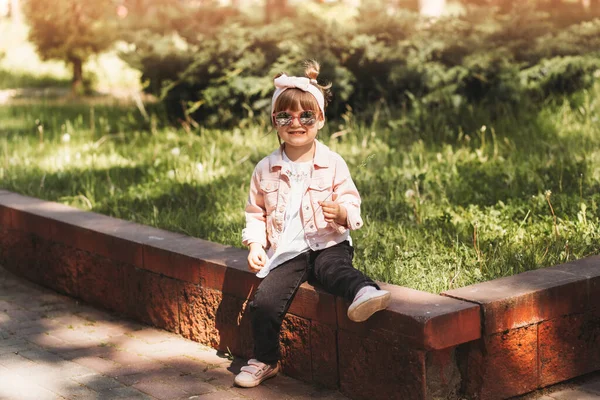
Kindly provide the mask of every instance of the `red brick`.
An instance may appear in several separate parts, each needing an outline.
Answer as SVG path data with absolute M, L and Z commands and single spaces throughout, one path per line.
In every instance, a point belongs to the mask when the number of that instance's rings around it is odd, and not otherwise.
M 3 239 L 2 257 L 3 265 L 8 269 L 17 275 L 44 286 L 49 286 L 54 282 L 45 280 L 47 265 L 47 254 L 49 246 L 49 242 L 36 235 L 15 230 L 8 231 L 8 240 Z
M 360 337 L 350 332 L 339 330 L 338 335 L 340 390 L 355 399 L 382 400 L 396 399 L 409 400 L 425 398 L 425 359 L 424 352 L 404 347 L 393 346 L 386 342 Z
M 142 244 L 131 241 L 125 240 L 115 235 L 119 228 L 130 223 L 109 217 L 94 215 L 87 216 L 96 223 L 92 225 L 89 221 L 79 220 L 75 220 L 70 223 L 62 221 L 55 222 L 52 226 L 52 235 L 59 241 L 69 245 L 104 257 L 110 259 L 133 265 L 141 268 L 143 263 L 142 248 Z M 112 233 L 107 233 L 100 231 L 101 229 Z
M 180 289 L 181 283 L 172 279 L 139 269 L 135 268 L 125 270 L 124 273 L 126 294 L 127 314 L 138 320 L 160 328 L 168 330 L 172 332 L 179 333 L 179 318 L 178 295 Z
M 497 333 L 480 340 L 462 346 L 459 364 L 463 364 L 464 386 L 468 397 L 493 400 L 498 399 L 503 399 L 531 391 L 538 387 L 538 377 L 537 362 L 538 358 L 537 343 L 537 324 L 501 333 Z
M 304 283 L 300 287 L 295 296 L 288 312 L 298 316 L 312 320 L 335 327 L 337 323 L 335 296 L 327 292 L 322 288 L 318 286 L 314 287 L 308 283 Z
M 33 248 L 33 235 L 12 229 L 0 229 L 0 261 L 3 266 L 19 276 L 27 276 L 26 273 L 29 268 L 27 259 L 34 257 Z
M 182 235 L 175 236 L 169 235 L 161 235 L 159 240 L 150 241 L 143 247 L 144 257 L 144 268 L 162 274 L 191 283 L 200 284 L 200 269 L 203 264 L 202 255 L 206 255 L 218 250 L 222 245 Z
M 11 209 L 4 206 L 0 205 L 0 229 L 9 229 L 13 228 L 11 221 Z
M 180 289 L 180 332 L 185 337 L 212 347 L 217 347 L 220 342 L 220 337 L 216 325 L 217 311 L 223 298 L 222 293 L 218 291 L 204 288 L 191 284 L 183 284 Z
M 232 267 L 228 263 L 226 267 L 221 265 L 215 264 L 209 260 L 203 269 L 203 286 L 215 288 L 226 294 L 232 295 L 239 298 L 250 299 L 262 280 L 247 270 L 247 263 L 242 270 L 238 266 Z M 245 258 L 247 254 L 236 249 L 234 253 Z
M 215 327 L 219 333 L 219 345 L 217 348 L 224 352 L 226 352 L 241 356 L 246 356 L 252 353 L 252 342 L 248 340 L 248 336 L 252 337 L 249 314 L 246 310 L 247 301 L 225 294 L 224 294 L 216 313 Z
M 79 297 L 83 300 L 97 306 L 122 313 L 126 313 L 124 269 L 133 268 L 133 266 L 128 266 L 119 262 L 96 255 L 77 250 L 76 252 L 80 254 L 79 260 L 82 273 L 80 273 L 77 280 Z
M 302 318 L 287 314 L 283 322 L 280 335 L 281 365 L 285 374 L 304 381 L 312 381 L 311 364 L 310 322 Z
M 250 356 L 252 352 L 252 341 L 249 317 L 246 312 L 246 301 L 220 292 L 220 291 L 205 288 L 195 285 L 187 284 L 182 286 L 180 310 L 180 329 L 183 336 L 214 348 L 240 356 Z
M 202 265 L 202 261 L 197 259 L 151 246 L 143 246 L 144 269 L 187 282 L 196 284 L 200 282 L 200 278 Z
M 541 269 L 477 284 L 445 292 L 445 295 L 474 302 L 482 305 L 484 316 L 484 334 L 491 334 L 556 318 L 565 315 L 580 313 L 591 307 L 596 307 L 595 297 L 590 294 L 597 295 L 600 278 L 600 257 L 595 256 L 565 264 Z
M 429 351 L 426 355 L 426 389 L 428 398 L 443 399 L 453 399 L 460 398 L 459 394 L 461 378 L 455 355 L 456 351 L 455 347 L 445 349 Z
M 46 218 L 24 211 L 18 209 L 12 208 L 11 213 L 11 224 L 14 228 L 23 232 L 31 233 L 46 239 L 51 239 L 51 222 Z
M 597 370 L 600 366 L 600 316 L 592 311 L 584 314 L 566 316 L 543 322 L 539 326 L 539 349 L 540 355 L 539 366 L 540 382 L 541 386 L 549 385 Z
M 337 362 L 338 356 L 337 352 L 338 348 L 337 343 L 337 330 L 329 326 L 313 320 L 311 321 L 310 344 L 312 364 L 312 381 L 329 388 L 337 388 L 339 383 L 338 367 Z
M 47 251 L 35 250 L 40 260 L 40 265 L 36 272 L 41 276 L 43 280 L 41 284 L 52 288 L 61 293 L 76 297 L 79 296 L 77 281 L 82 272 L 82 260 L 85 256 L 85 253 L 65 245 L 47 241 Z
M 351 331 L 361 335 L 369 335 L 378 340 L 387 341 L 391 344 L 402 346 L 409 344 L 421 349 L 442 349 L 477 339 L 481 336 L 480 315 L 479 306 L 467 302 L 399 286 L 380 284 L 382 288 L 390 291 L 392 295 L 390 304 L 387 309 L 375 314 L 365 322 L 357 323 L 350 321 L 347 317 L 348 302 L 340 298 L 336 298 L 337 304 L 337 317 L 339 329 Z

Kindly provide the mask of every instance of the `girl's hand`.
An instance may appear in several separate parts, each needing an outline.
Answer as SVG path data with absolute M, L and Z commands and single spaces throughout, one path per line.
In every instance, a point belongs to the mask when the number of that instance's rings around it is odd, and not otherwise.
M 249 247 L 248 262 L 249 270 L 255 273 L 259 271 L 264 267 L 266 260 L 266 253 L 261 244 L 257 243 L 251 243 Z
M 340 206 L 337 202 L 333 201 L 324 201 L 318 203 L 322 208 L 326 223 L 327 222 L 335 222 L 340 225 L 346 226 L 347 216 L 347 212 L 345 208 Z

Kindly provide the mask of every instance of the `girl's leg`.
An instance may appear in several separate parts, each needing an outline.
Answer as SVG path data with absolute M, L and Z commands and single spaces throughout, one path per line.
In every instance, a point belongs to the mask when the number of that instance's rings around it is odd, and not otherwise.
M 287 311 L 296 292 L 301 284 L 307 280 L 308 274 L 308 253 L 304 253 L 286 262 L 272 270 L 261 282 L 252 300 L 249 304 L 251 315 L 254 343 L 254 357 L 261 362 L 267 364 L 274 364 L 280 359 L 279 336 L 284 315 Z
M 354 250 L 347 241 L 345 241 L 336 245 L 320 251 L 313 253 L 311 259 L 313 263 L 313 272 L 315 277 L 324 287 L 328 291 L 338 296 L 345 298 L 347 301 L 352 302 L 359 290 L 366 286 L 372 286 L 379 290 L 379 286 L 372 280 L 360 271 L 353 267 L 352 262 Z
M 351 303 L 348 309 L 348 319 L 357 322 L 363 322 L 376 312 L 385 309 L 389 304 L 391 295 L 389 291 L 381 290 L 376 283 L 352 266 L 353 249 L 347 241 L 313 254 L 314 260 L 313 268 L 314 274 L 318 281 L 322 283 L 325 289 L 336 295 L 343 297 Z

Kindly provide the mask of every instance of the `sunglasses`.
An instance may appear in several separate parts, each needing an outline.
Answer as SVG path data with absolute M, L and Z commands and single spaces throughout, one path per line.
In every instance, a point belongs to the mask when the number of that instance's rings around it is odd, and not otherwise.
M 317 114 L 313 111 L 303 111 L 299 113 L 292 113 L 287 111 L 283 111 L 277 112 L 272 114 L 274 118 L 274 122 L 276 126 L 281 127 L 287 126 L 291 124 L 295 118 L 298 118 L 300 124 L 304 126 L 310 126 L 314 125 L 317 121 Z

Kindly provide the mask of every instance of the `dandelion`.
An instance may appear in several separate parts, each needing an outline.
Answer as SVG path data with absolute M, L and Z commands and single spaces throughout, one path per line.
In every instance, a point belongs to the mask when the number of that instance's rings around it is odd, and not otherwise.
M 411 189 L 409 189 L 405 192 L 405 196 L 407 199 L 411 199 L 415 197 L 415 191 Z
M 70 142 L 71 137 L 69 133 L 66 133 L 62 135 L 61 139 L 63 143 L 67 143 Z
M 171 149 L 171 154 L 175 156 L 179 156 L 180 154 L 180 148 L 178 147 L 174 147 L 176 148 Z
M 167 173 L 168 178 L 173 179 L 175 178 L 175 171 L 173 170 L 169 170 Z

